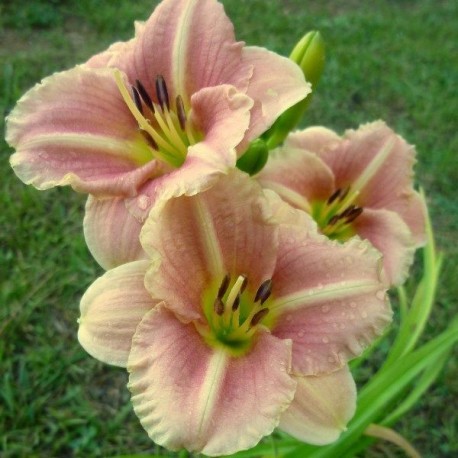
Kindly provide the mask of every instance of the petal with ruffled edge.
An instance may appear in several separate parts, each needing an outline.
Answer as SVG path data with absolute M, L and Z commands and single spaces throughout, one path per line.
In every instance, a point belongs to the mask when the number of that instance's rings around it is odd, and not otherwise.
M 238 150 L 243 152 L 248 143 L 267 130 L 280 115 L 286 110 L 306 97 L 311 91 L 311 85 L 305 81 L 303 73 L 299 67 L 289 59 L 261 47 L 244 47 L 243 52 L 243 61 L 251 64 L 255 69 L 246 93 L 255 101 L 251 114 L 250 126 L 243 143 L 239 146 Z
M 181 166 L 146 184 L 139 192 L 139 197 L 128 201 L 127 206 L 134 216 L 141 220 L 145 219 L 151 207 L 159 200 L 164 200 L 181 195 L 193 195 L 210 188 L 219 177 L 235 167 L 236 161 L 235 148 L 242 138 L 248 126 L 250 118 L 250 110 L 253 103 L 250 98 L 229 85 L 221 85 L 217 87 L 203 89 L 192 96 L 192 107 L 190 120 L 203 135 L 203 140 L 189 147 L 185 161 Z
M 125 71 L 131 80 L 140 79 L 149 93 L 154 94 L 154 85 L 157 75 L 163 75 L 169 89 L 169 94 L 172 100 L 178 95 L 182 96 L 186 107 L 189 103 L 191 95 L 203 88 L 225 84 L 232 84 L 244 93 L 247 87 L 253 71 L 249 63 L 242 64 L 242 53 L 243 43 L 235 41 L 234 29 L 221 4 L 213 0 L 165 0 L 159 4 L 145 24 L 145 29 L 138 39 L 132 52 L 120 55 L 112 61 L 112 65 Z
M 296 438 L 307 443 L 317 445 L 324 445 L 336 441 L 342 432 L 346 430 L 347 423 L 353 417 L 356 407 L 356 385 L 347 366 L 340 370 L 326 375 L 317 376 L 293 377 L 298 383 L 294 399 L 289 408 L 282 415 L 279 428 Z
M 323 150 L 327 150 L 331 149 L 340 143 L 341 137 L 333 131 L 322 126 L 313 126 L 300 131 L 296 131 L 289 134 L 285 141 L 284 148 L 287 149 L 291 148 L 300 149 L 318 154 Z
M 244 274 L 248 276 L 248 291 L 255 293 L 260 284 L 271 276 L 274 268 L 277 244 L 277 228 L 268 221 L 271 215 L 260 186 L 243 172 L 233 170 L 226 176 L 222 176 L 211 189 L 192 197 L 183 196 L 163 202 L 152 209 L 141 233 L 141 242 L 146 252 L 152 255 L 159 254 L 162 260 L 160 269 L 147 274 L 145 283 L 153 297 L 164 300 L 176 313 L 191 320 L 200 318 L 202 313 L 201 303 L 204 290 L 211 285 L 217 288 L 226 274 L 234 276 Z
M 106 270 L 110 269 L 129 262 L 144 259 L 147 257 L 140 243 L 139 236 L 142 225 L 127 209 L 124 198 L 118 198 L 98 199 L 90 195 L 86 204 L 83 225 L 85 240 L 90 252 L 97 262 Z
M 90 286 L 81 299 L 78 338 L 81 344 L 89 354 L 103 362 L 119 366 L 125 367 L 131 347 L 131 341 L 137 327 L 145 313 L 151 310 L 158 302 L 153 300 L 144 287 L 144 276 L 151 263 L 147 261 L 138 261 L 125 264 L 107 272 Z
M 183 324 L 165 307 L 159 307 L 145 315 L 135 334 L 128 362 L 130 377 L 128 387 L 132 394 L 133 407 L 143 426 L 153 441 L 172 450 L 183 448 L 212 456 L 229 454 L 252 447 L 264 436 L 270 434 L 278 424 L 281 415 L 293 399 L 296 383 L 288 374 L 290 357 L 290 341 L 279 340 L 267 333 L 260 333 L 257 341 L 250 352 L 243 357 L 233 358 L 222 350 L 211 349 L 205 345 L 193 324 Z
M 110 69 L 94 69 L 81 66 L 46 78 L 23 96 L 7 119 L 6 141 L 18 151 L 11 156 L 10 162 L 15 172 L 21 180 L 40 189 L 45 189 L 55 186 L 70 185 L 77 190 L 99 195 L 135 195 L 138 187 L 157 173 L 157 163 L 153 160 L 148 146 L 138 131 L 137 125 L 121 96 Z
M 358 202 L 359 206 L 379 209 L 384 208 L 395 211 L 408 223 L 417 241 L 424 241 L 425 210 L 412 186 L 413 166 L 415 162 L 415 149 L 391 129 L 382 120 L 371 123 L 360 126 L 357 130 L 347 130 L 338 146 L 322 150 L 319 155 L 334 172 L 337 188 L 344 188 L 350 185 L 353 191 L 359 190 Z
M 311 214 L 311 204 L 316 200 L 325 200 L 331 195 L 334 190 L 334 179 L 331 170 L 327 167 L 325 163 L 314 154 L 302 149 L 290 148 L 278 148 L 270 153 L 268 162 L 264 168 L 256 177 L 263 187 L 271 189 L 281 196 L 287 202 L 294 207 L 305 211 Z
M 386 287 L 381 279 L 381 256 L 368 242 L 354 238 L 343 244 L 338 243 L 312 231 L 293 224 L 285 224 L 280 226 L 277 264 L 272 279 L 274 301 L 270 307 L 273 315 L 278 317 L 271 327 L 272 334 L 280 338 L 293 339 L 293 351 L 292 372 L 298 375 L 317 375 L 334 371 L 343 366 L 350 359 L 359 355 L 367 345 L 383 332 L 386 325 L 390 322 L 392 313 L 386 293 Z
M 390 285 L 398 285 L 404 282 L 408 274 L 410 266 L 413 262 L 415 249 L 415 242 L 409 228 L 397 213 L 387 210 L 382 209 L 378 210 L 365 209 L 354 223 L 357 232 L 361 237 L 369 240 L 383 255 L 383 263 Z

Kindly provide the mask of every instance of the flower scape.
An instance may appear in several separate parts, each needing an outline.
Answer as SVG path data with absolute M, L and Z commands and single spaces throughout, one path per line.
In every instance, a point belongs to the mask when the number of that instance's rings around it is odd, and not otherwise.
M 87 352 L 102 362 L 127 368 L 133 409 L 153 442 L 172 450 L 186 449 L 211 456 L 226 455 L 251 448 L 276 428 L 305 443 L 323 445 L 337 441 L 356 411 L 357 391 L 348 363 L 381 336 L 393 318 L 387 288 L 405 281 L 416 249 L 425 243 L 426 206 L 412 186 L 415 149 L 380 120 L 339 135 L 321 125 L 289 133 L 282 145 L 271 150 L 265 168 L 248 173 L 237 168 L 238 160 L 250 151 L 255 141 L 267 141 L 281 116 L 310 96 L 311 86 L 304 76 L 307 72 L 289 58 L 236 41 L 232 25 L 221 5 L 213 0 L 164 0 L 145 23 L 137 23 L 133 40 L 119 42 L 75 68 L 52 75 L 27 92 L 7 118 L 6 139 L 15 150 L 10 165 L 21 180 L 40 189 L 67 185 L 88 195 L 83 229 L 89 250 L 106 273 L 92 283 L 81 299 L 78 338 Z

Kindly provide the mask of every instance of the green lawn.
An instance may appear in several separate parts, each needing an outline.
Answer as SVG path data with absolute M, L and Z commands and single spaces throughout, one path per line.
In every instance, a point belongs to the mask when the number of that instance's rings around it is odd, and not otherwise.
M 131 453 L 162 453 L 147 437 L 130 407 L 125 371 L 98 363 L 81 349 L 76 338 L 79 299 L 87 287 L 102 271 L 91 258 L 85 246 L 81 228 L 85 196 L 63 189 L 40 192 L 24 185 L 16 178 L 8 164 L 11 149 L 0 140 L 0 178 L 1 194 L 0 231 L 0 457 L 106 457 Z M 458 209 L 456 187 L 458 180 L 458 137 L 456 131 L 458 71 L 456 56 L 458 4 L 452 0 L 378 0 L 367 2 L 352 0 L 223 0 L 226 10 L 235 24 L 238 39 L 286 54 L 303 33 L 312 29 L 320 30 L 327 44 L 327 63 L 324 74 L 303 125 L 322 124 L 340 131 L 380 117 L 418 148 L 417 181 L 426 191 L 439 248 L 446 253 L 441 285 L 434 310 L 424 337 L 428 339 L 443 330 L 456 312 L 458 265 L 457 249 Z M 133 33 L 133 21 L 149 16 L 156 1 L 36 0 L 32 2 L 0 2 L 0 111 L 6 115 L 24 91 L 50 73 L 73 66 L 117 40 L 129 38 Z M 458 393 L 458 369 L 455 357 L 416 407 L 395 428 L 412 442 L 425 457 L 437 458 L 458 455 L 458 438 L 456 404 Z M 393 447 L 380 443 L 364 455 L 369 457 L 404 456 Z M 381 362 L 377 357 L 361 374 L 361 378 Z

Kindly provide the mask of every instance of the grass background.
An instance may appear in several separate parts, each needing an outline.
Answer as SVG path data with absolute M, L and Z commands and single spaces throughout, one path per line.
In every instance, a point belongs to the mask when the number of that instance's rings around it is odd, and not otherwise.
M 87 287 L 102 271 L 91 258 L 85 246 L 81 228 L 85 197 L 64 188 L 41 192 L 24 185 L 15 177 L 7 162 L 12 150 L 1 140 L 0 145 L 0 283 L 0 457 L 107 457 L 130 453 L 164 453 L 150 442 L 131 409 L 124 370 L 106 366 L 89 357 L 80 347 L 76 339 L 79 299 Z M 437 300 L 424 339 L 439 333 L 455 313 L 458 287 L 457 227 L 458 137 L 456 133 L 458 70 L 456 61 L 458 34 L 454 17 L 458 17 L 458 5 L 455 1 L 425 0 L 326 1 L 316 0 L 223 0 L 226 10 L 235 25 L 237 38 L 287 55 L 293 44 L 308 30 L 320 29 L 328 46 L 327 66 L 303 125 L 322 124 L 341 132 L 364 122 L 382 118 L 418 148 L 417 181 L 425 188 L 439 248 L 447 253 Z M 147 18 L 157 1 L 36 0 L 28 2 L 0 2 L 0 111 L 6 115 L 22 93 L 48 74 L 73 66 L 117 40 L 129 39 L 133 32 L 133 20 Z M 425 457 L 458 456 L 458 418 L 456 410 L 458 391 L 458 371 L 456 358 L 451 360 L 435 384 L 412 411 L 395 428 L 411 441 Z M 404 456 L 393 447 L 380 443 L 363 454 L 369 457 Z M 375 359 L 362 371 L 371 372 L 380 361 Z

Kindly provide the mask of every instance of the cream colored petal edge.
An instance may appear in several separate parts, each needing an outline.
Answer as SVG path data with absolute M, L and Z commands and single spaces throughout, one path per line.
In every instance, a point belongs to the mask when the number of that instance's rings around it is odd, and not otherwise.
M 144 276 L 150 264 L 148 261 L 137 261 L 122 265 L 105 273 L 90 286 L 81 299 L 78 338 L 80 343 L 87 352 L 100 361 L 125 368 L 130 350 L 132 337 L 144 314 L 156 305 L 144 287 Z
M 164 306 L 160 306 L 145 315 L 135 334 L 128 364 L 130 375 L 129 384 L 134 410 L 153 441 L 174 451 L 182 448 L 212 456 L 226 455 L 253 447 L 264 436 L 270 434 L 278 424 L 281 415 L 293 399 L 296 383 L 288 374 L 290 359 L 291 343 L 276 338 L 267 333 L 262 333 L 249 353 L 239 358 L 232 357 L 223 350 L 208 347 L 197 332 L 192 323 L 184 324 Z
M 289 408 L 282 415 L 279 428 L 301 441 L 316 445 L 324 445 L 336 441 L 342 432 L 346 430 L 347 423 L 353 417 L 356 407 L 356 386 L 348 367 L 348 366 L 330 374 L 319 376 L 294 377 L 298 384 L 295 397 Z

